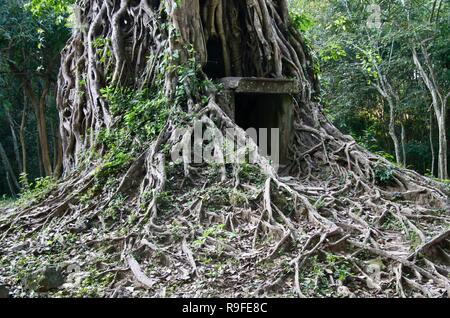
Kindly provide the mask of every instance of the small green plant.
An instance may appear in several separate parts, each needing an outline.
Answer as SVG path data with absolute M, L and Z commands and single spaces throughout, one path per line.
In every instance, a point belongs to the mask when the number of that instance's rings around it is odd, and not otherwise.
M 109 273 L 104 275 L 100 275 L 98 270 L 95 268 L 89 268 L 89 275 L 82 280 L 79 288 L 76 292 L 75 296 L 85 298 L 93 298 L 102 296 L 102 291 L 111 283 L 114 278 L 114 273 Z
M 125 127 L 131 136 L 136 136 L 145 140 L 150 140 L 157 136 L 164 126 L 169 114 L 169 109 L 167 97 L 161 91 L 151 92 L 145 89 L 137 92 L 127 88 L 120 88 L 111 86 L 107 86 L 101 90 L 102 96 L 108 103 L 112 114 L 120 119 L 116 126 Z
M 410 242 L 411 243 L 410 248 L 413 251 L 419 246 L 421 242 L 420 238 L 416 232 L 412 230 L 408 230 L 407 233 L 407 238 Z
M 130 225 L 133 225 L 138 219 L 138 215 L 137 213 L 133 211 L 131 214 L 130 213 L 127 219 L 127 223 Z
M 328 267 L 333 271 L 333 277 L 338 280 L 342 282 L 345 282 L 348 278 L 352 276 L 351 270 L 351 266 L 349 262 L 343 258 L 335 255 L 333 254 L 327 254 L 326 259 Z
M 20 173 L 19 178 L 19 183 L 21 187 L 22 191 L 26 191 L 29 190 L 30 185 L 28 181 L 28 175 L 25 173 Z
M 314 208 L 318 210 L 319 210 L 324 207 L 326 206 L 326 201 L 322 198 L 321 198 L 314 203 Z
M 90 188 L 84 193 L 79 196 L 79 200 L 81 204 L 88 204 L 90 201 L 95 195 L 96 190 L 95 187 L 94 188 Z
M 380 162 L 376 164 L 374 169 L 375 177 L 376 182 L 380 185 L 386 186 L 391 185 L 394 179 L 393 178 L 394 170 L 392 166 L 384 164 L 385 163 L 380 163 Z
M 295 210 L 295 206 L 294 202 L 292 198 L 287 192 L 278 190 L 273 184 L 272 186 L 272 198 L 273 202 L 286 216 L 290 216 Z M 279 221 L 282 222 L 282 220 Z
M 382 228 L 386 230 L 397 231 L 401 230 L 403 227 L 401 223 L 398 219 L 394 217 L 390 214 L 388 214 L 385 218 L 383 223 L 382 224 Z
M 175 220 L 174 219 L 169 227 L 169 230 L 174 240 L 178 241 L 182 239 L 184 235 L 183 234 L 183 226 L 177 221 Z
M 259 167 L 258 165 L 247 163 L 241 163 L 240 165 L 239 176 L 242 180 L 247 181 L 253 183 L 257 185 L 261 185 L 265 183 L 266 178 Z
M 96 171 L 95 178 L 95 187 L 94 191 L 100 190 L 106 184 L 107 184 L 110 177 L 114 177 L 118 173 L 123 170 L 125 166 L 131 162 L 132 157 L 129 153 L 121 152 L 115 153 L 109 153 L 109 156 L 105 156 L 105 162 L 98 167 Z
M 232 206 L 236 206 L 240 207 L 245 205 L 248 201 L 247 197 L 246 197 L 245 193 L 242 192 L 236 189 L 233 189 L 229 195 L 230 199 L 230 202 Z
M 222 233 L 223 235 L 225 226 L 224 224 L 216 224 L 204 230 L 200 237 L 199 237 L 192 243 L 195 245 L 199 246 L 203 245 L 206 241 L 208 237 L 218 238 Z
M 125 200 L 126 199 L 122 196 L 118 196 L 112 200 L 108 206 L 103 212 L 102 214 L 106 216 L 106 218 L 107 218 L 113 221 L 118 221 L 119 219 L 120 213 L 124 206 Z
M 212 279 L 220 277 L 223 272 L 223 264 L 219 263 L 213 264 L 210 263 L 210 265 L 208 269 L 206 270 L 205 275 L 207 277 Z M 212 263 L 212 258 L 211 261 Z
M 170 208 L 171 207 L 171 203 L 173 200 L 173 199 L 172 195 L 168 192 L 167 191 L 159 193 L 156 197 L 156 202 L 160 211 L 164 211 Z
M 0 199 L 0 209 L 5 209 L 11 207 L 12 207 L 18 202 L 14 199 L 16 198 L 12 198 L 5 195 L 3 195 Z
M 34 180 L 34 182 L 30 183 L 23 184 L 24 186 L 20 195 L 18 202 L 19 205 L 25 204 L 31 201 L 39 201 L 43 199 L 56 187 L 57 183 L 56 179 L 52 177 L 42 177 Z M 24 182 L 23 177 L 21 178 L 22 182 Z
M 300 284 L 303 288 L 308 294 L 313 295 L 317 293 L 317 292 L 323 295 L 329 293 L 330 288 L 328 279 L 323 265 L 319 261 L 318 255 L 317 255 L 310 258 L 305 264 L 305 266 L 300 275 Z
M 286 259 L 282 261 L 280 265 L 283 270 L 284 273 L 288 275 L 294 273 L 294 268 L 290 262 L 288 262 L 290 261 Z
M 375 153 L 378 155 L 391 162 L 391 163 L 395 163 L 396 159 L 395 158 L 392 154 L 382 151 L 376 151 Z
M 215 209 L 219 209 L 230 204 L 230 192 L 231 190 L 227 188 L 218 186 L 217 186 L 210 188 L 206 193 L 205 207 L 215 210 Z
M 98 37 L 92 42 L 92 46 L 96 49 L 96 54 L 98 55 L 100 63 L 104 63 L 106 62 L 106 58 L 110 58 L 111 56 L 111 52 L 110 48 L 111 44 L 111 40 L 102 37 Z

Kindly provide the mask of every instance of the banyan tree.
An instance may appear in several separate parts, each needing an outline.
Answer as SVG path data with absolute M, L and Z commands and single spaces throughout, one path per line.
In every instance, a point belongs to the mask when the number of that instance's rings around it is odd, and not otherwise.
M 100 276 L 107 275 L 102 296 L 130 296 L 128 286 L 137 286 L 135 295 L 209 296 L 213 295 L 244 296 L 267 295 L 328 296 L 383 295 L 399 297 L 423 295 L 437 297 L 450 295 L 449 270 L 450 261 L 448 192 L 439 184 L 412 171 L 398 167 L 362 148 L 349 136 L 342 134 L 324 115 L 317 97 L 320 89 L 310 49 L 303 36 L 290 21 L 287 0 L 78 0 L 75 7 L 76 27 L 62 54 L 57 100 L 64 157 L 64 176 L 51 191 L 28 207 L 11 211 L 1 220 L 2 244 L 12 247 L 20 240 L 35 236 L 37 242 L 47 236 L 62 238 L 54 252 L 65 265 L 75 261 L 82 272 L 95 268 Z M 276 170 L 267 157 L 257 153 L 254 163 L 243 162 L 195 163 L 185 157 L 179 162 L 172 162 L 170 153 L 182 143 L 191 141 L 193 121 L 218 133 L 235 128 L 238 136 L 247 140 L 245 129 L 253 125 L 281 128 L 283 166 Z M 218 143 L 213 148 L 217 157 L 223 154 Z M 67 238 L 75 233 L 76 244 Z M 31 242 L 28 249 L 40 249 Z M 66 266 L 61 270 L 70 277 Z M 69 288 L 66 294 L 76 293 Z

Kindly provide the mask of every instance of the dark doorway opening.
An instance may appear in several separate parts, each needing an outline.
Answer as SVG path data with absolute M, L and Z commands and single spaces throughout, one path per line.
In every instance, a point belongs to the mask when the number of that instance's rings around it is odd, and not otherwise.
M 204 72 L 209 78 L 214 79 L 221 78 L 225 76 L 225 70 L 223 60 L 223 52 L 221 43 L 219 39 L 217 38 L 208 40 L 207 45 L 207 51 L 208 59 L 206 64 L 204 67 Z
M 258 140 L 255 140 L 261 148 L 261 143 L 259 131 L 260 128 L 267 128 L 267 155 L 273 156 L 272 152 L 271 137 L 271 128 L 279 128 L 279 140 L 274 140 L 278 143 L 279 159 L 282 164 L 287 160 L 291 129 L 292 114 L 291 110 L 292 98 L 287 94 L 261 94 L 239 93 L 235 95 L 235 119 L 237 124 L 245 130 L 252 128 L 256 129 Z

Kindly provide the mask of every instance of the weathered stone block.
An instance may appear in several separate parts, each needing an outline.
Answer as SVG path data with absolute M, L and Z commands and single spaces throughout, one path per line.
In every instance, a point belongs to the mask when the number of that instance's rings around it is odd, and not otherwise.
M 286 79 L 256 78 L 227 77 L 220 80 L 224 87 L 224 89 L 218 97 L 218 102 L 226 113 L 235 120 L 238 125 L 245 129 L 254 128 L 258 131 L 261 128 L 268 128 L 268 145 L 269 155 L 279 151 L 279 163 L 285 163 L 288 159 L 288 151 L 292 136 L 294 118 L 293 105 L 293 99 L 292 94 L 299 94 L 299 86 L 297 81 Z M 279 128 L 279 143 L 277 149 L 270 145 L 271 131 L 272 128 Z

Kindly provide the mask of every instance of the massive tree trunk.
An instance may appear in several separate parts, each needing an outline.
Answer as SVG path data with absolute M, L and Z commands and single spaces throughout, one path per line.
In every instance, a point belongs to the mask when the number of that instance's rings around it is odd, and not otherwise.
M 444 224 L 448 221 L 448 196 L 439 185 L 411 171 L 394 167 L 390 163 L 358 146 L 352 138 L 339 132 L 323 115 L 321 105 L 313 100 L 319 86 L 313 70 L 313 62 L 303 36 L 290 25 L 286 0 L 129 0 L 113 1 L 89 0 L 78 2 L 78 27 L 63 52 L 58 85 L 57 103 L 60 116 L 65 178 L 45 200 L 0 221 L 0 229 L 6 229 L 1 242 L 8 242 L 18 229 L 28 229 L 30 234 L 40 230 L 57 228 L 59 233 L 76 229 L 81 243 L 75 252 L 81 259 L 90 248 L 102 248 L 110 259 L 101 272 L 118 272 L 117 262 L 124 262 L 129 275 L 116 275 L 105 295 L 114 295 L 130 283 L 130 275 L 147 290 L 142 295 L 166 295 L 161 268 L 166 266 L 187 280 L 175 287 L 177 295 L 209 295 L 203 286 L 211 286 L 206 258 L 216 263 L 225 255 L 236 275 L 227 276 L 227 286 L 218 287 L 224 295 L 242 295 L 249 285 L 255 286 L 254 296 L 277 291 L 283 295 L 311 296 L 320 294 L 320 287 L 306 288 L 304 279 L 319 280 L 316 267 L 334 270 L 344 263 L 355 277 L 364 277 L 368 287 L 355 280 L 346 290 L 334 280 L 338 277 L 323 271 L 323 280 L 332 282 L 333 296 L 341 293 L 367 295 L 385 292 L 392 296 L 441 296 L 449 292 L 448 262 L 443 264 L 433 253 L 446 253 L 449 231 Z M 246 138 L 245 132 L 227 115 L 217 97 L 220 89 L 207 80 L 222 76 L 235 76 L 297 79 L 301 93 L 294 97 L 294 127 L 287 168 L 278 173 L 264 156 L 255 155 L 257 172 L 252 171 L 246 163 L 195 165 L 185 159 L 179 171 L 175 163 L 168 163 L 168 151 L 191 139 L 192 122 L 196 121 L 216 132 L 234 128 L 241 140 Z M 161 105 L 171 110 L 167 117 L 148 117 L 154 108 L 135 114 L 126 112 L 137 105 Z M 140 262 L 156 263 L 161 256 L 162 262 L 154 265 L 158 270 L 150 280 Z M 209 69 L 208 58 L 212 55 L 219 59 L 220 68 Z M 385 266 L 389 282 L 367 274 L 382 271 Z M 135 132 L 143 127 L 154 134 L 147 140 Z M 261 265 L 273 263 L 260 278 L 255 275 Z M 119 91 L 125 93 L 118 102 L 105 97 Z M 105 141 L 109 132 L 120 136 L 113 145 Z M 139 96 L 149 90 L 153 97 L 139 104 Z M 142 118 L 154 118 L 140 126 L 132 126 Z M 215 154 L 220 157 L 224 151 L 214 143 Z M 98 236 L 89 235 L 93 226 Z M 187 128 L 179 135 L 179 127 Z
M 122 1 L 113 5 L 107 2 L 90 1 L 81 7 L 80 20 L 78 24 L 82 26 L 74 35 L 63 53 L 63 62 L 59 81 L 58 106 L 60 110 L 64 152 L 64 167 L 67 172 L 76 165 L 78 155 L 91 147 L 99 129 L 110 126 L 113 122 L 106 102 L 101 97 L 100 89 L 108 84 L 138 88 L 155 86 L 156 71 L 155 66 L 160 65 L 165 54 L 179 56 L 172 63 L 182 64 L 188 60 L 187 46 L 192 44 L 198 63 L 205 65 L 208 58 L 207 43 L 219 43 L 221 48 L 224 76 L 287 77 L 297 77 L 302 87 L 303 102 L 309 100 L 317 84 L 312 71 L 312 61 L 303 39 L 299 33 L 293 32 L 287 21 L 288 15 L 284 1 L 267 2 L 263 1 L 181 1 L 178 7 L 174 1 Z M 167 74 L 165 87 L 167 96 L 172 95 L 177 78 L 173 74 Z M 95 47 L 95 39 L 109 39 L 111 44 L 99 51 Z M 111 56 L 101 63 L 98 54 Z M 163 27 L 167 22 L 175 28 L 169 31 Z

